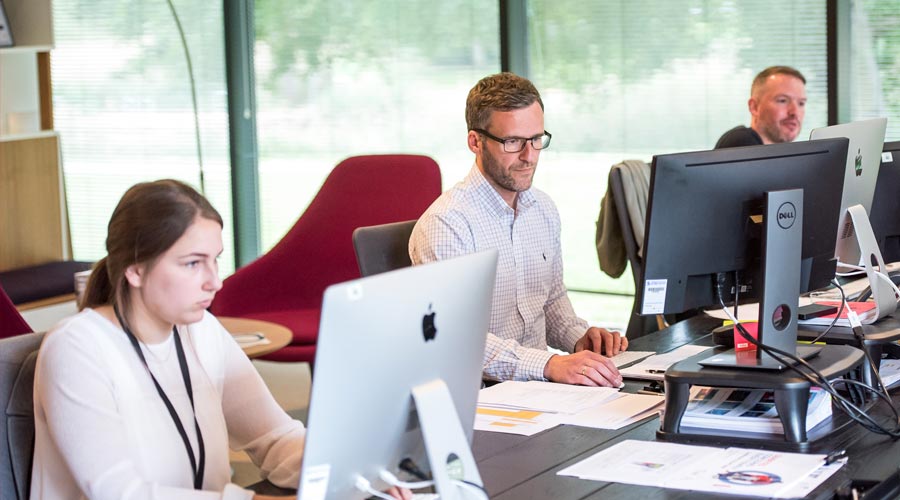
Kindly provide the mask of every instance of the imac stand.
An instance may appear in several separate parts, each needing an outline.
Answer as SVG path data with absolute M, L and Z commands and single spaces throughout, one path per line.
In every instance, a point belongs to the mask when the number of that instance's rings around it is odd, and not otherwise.
M 807 380 L 787 367 L 785 363 L 758 349 L 754 351 L 737 352 L 733 350 L 717 353 L 705 359 L 700 355 L 675 364 L 665 374 L 665 411 L 656 437 L 666 440 L 697 442 L 742 442 L 750 446 L 759 445 L 796 451 L 811 451 L 811 442 L 825 436 L 816 434 L 812 440 L 807 434 L 806 421 L 810 384 Z M 851 346 L 814 346 L 815 352 L 803 353 L 797 345 L 797 311 L 801 277 L 800 273 L 803 191 L 799 189 L 766 192 L 763 238 L 762 291 L 759 316 L 758 342 L 786 352 L 812 358 L 808 361 L 829 380 L 839 376 L 858 378 L 858 369 L 863 359 L 863 352 Z M 711 429 L 681 429 L 681 421 L 689 401 L 691 385 L 772 390 L 785 435 L 747 435 L 740 438 L 732 432 L 726 436 Z M 837 429 L 825 430 L 826 435 Z
M 412 393 L 419 419 L 419 423 L 423 437 L 433 479 L 441 499 L 450 500 L 462 500 L 466 497 L 460 494 L 460 488 L 453 480 L 461 480 L 483 486 L 482 480 L 448 388 L 442 380 L 438 379 L 416 386 L 412 389 Z
M 878 272 L 886 272 L 886 267 L 866 211 L 861 205 L 855 205 L 848 208 L 845 217 L 849 217 L 852 226 L 851 230 L 855 233 L 861 262 L 866 272 L 872 292 L 872 299 L 876 305 L 876 316 L 868 322 L 873 322 L 893 313 L 897 307 L 897 300 L 891 287 L 878 276 Z M 877 264 L 879 271 L 873 269 Z

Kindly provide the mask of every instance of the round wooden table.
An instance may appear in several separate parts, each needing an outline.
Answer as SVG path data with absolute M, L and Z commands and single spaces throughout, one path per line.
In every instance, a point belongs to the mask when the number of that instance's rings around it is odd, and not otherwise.
M 292 338 L 292 333 L 287 327 L 271 322 L 261 320 L 233 317 L 218 317 L 218 319 L 228 332 L 234 335 L 248 335 L 259 334 L 265 337 L 269 342 L 265 344 L 250 345 L 242 348 L 246 355 L 250 358 L 258 357 L 275 351 L 289 344 Z

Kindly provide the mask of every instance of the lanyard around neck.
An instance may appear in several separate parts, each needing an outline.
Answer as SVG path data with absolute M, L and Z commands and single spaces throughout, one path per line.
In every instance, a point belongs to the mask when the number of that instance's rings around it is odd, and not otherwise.
M 114 306 L 114 312 L 137 354 L 152 380 L 160 397 L 164 403 L 183 442 L 190 462 L 194 479 L 194 489 L 198 490 L 202 489 L 205 466 L 205 446 L 202 434 L 196 416 L 191 380 L 183 347 L 177 330 L 173 325 L 173 332 L 175 345 L 182 376 L 192 409 L 198 444 L 199 464 L 194 452 L 185 429 L 174 407 L 150 369 L 136 337 L 123 320 L 117 306 Z

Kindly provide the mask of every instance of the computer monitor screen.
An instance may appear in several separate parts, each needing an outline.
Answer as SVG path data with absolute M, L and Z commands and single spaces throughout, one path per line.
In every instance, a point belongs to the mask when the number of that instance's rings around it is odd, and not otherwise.
M 879 247 L 886 262 L 895 262 L 900 261 L 900 141 L 884 143 L 880 167 L 869 217 Z
M 382 469 L 402 477 L 397 465 L 409 457 L 425 472 L 430 471 L 417 412 L 411 393 L 413 388 L 439 379 L 446 383 L 469 446 L 471 439 L 496 272 L 497 253 L 493 250 L 408 268 L 331 286 L 325 290 L 314 371 L 310 407 L 298 498 L 359 499 L 370 497 L 355 487 L 357 475 L 366 478 L 377 491 L 389 486 L 378 477 Z
M 860 263 L 861 252 L 850 218 L 846 213 L 848 207 L 860 205 L 869 213 L 871 208 L 879 167 L 887 120 L 886 118 L 876 118 L 820 128 L 812 130 L 810 134 L 810 140 L 843 137 L 847 137 L 849 141 L 839 219 L 836 227 L 837 235 L 835 255 L 840 263 L 855 265 Z
M 848 139 L 841 138 L 655 156 L 652 163 L 642 275 L 644 285 L 640 287 L 642 314 L 670 314 L 718 304 L 717 275 L 727 273 L 728 282 L 723 299 L 727 302 L 733 301 L 735 270 L 740 273 L 741 299 L 759 300 L 761 237 L 764 192 L 803 188 L 803 211 L 800 292 L 825 287 L 834 276 L 835 229 L 838 220 Z

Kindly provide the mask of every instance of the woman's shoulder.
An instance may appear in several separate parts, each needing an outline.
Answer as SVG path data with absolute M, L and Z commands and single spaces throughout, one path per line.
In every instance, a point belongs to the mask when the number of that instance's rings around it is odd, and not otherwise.
M 94 310 L 86 309 L 78 313 L 62 320 L 53 327 L 45 336 L 42 342 L 39 358 L 50 358 L 55 363 L 63 360 L 82 359 L 86 360 L 93 359 L 95 363 L 99 358 L 103 358 L 109 349 L 115 349 L 113 340 L 117 332 L 118 328 Z
M 117 329 L 113 324 L 93 309 L 85 309 L 77 313 L 61 320 L 53 327 L 47 333 L 45 338 L 59 341 L 67 339 L 71 340 L 84 338 L 86 336 L 96 337 L 99 331 L 112 331 Z

